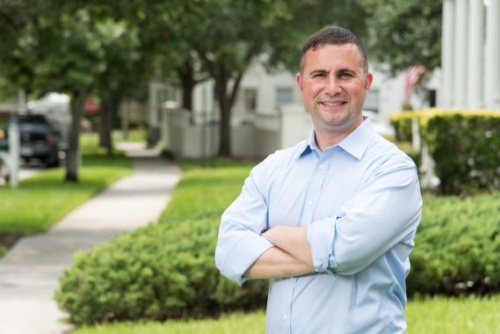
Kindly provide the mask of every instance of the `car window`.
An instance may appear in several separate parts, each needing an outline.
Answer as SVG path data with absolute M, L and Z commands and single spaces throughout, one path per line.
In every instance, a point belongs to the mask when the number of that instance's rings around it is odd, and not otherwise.
M 44 116 L 40 115 L 32 115 L 28 116 L 24 115 L 18 115 L 17 117 L 17 121 L 20 126 L 24 125 L 25 124 L 34 124 L 47 127 L 47 126 L 51 126 L 50 125 L 48 121 Z M 13 119 L 12 117 L 9 117 L 6 122 L 4 126 L 4 128 L 6 128 L 12 123 Z
M 20 131 L 27 131 L 25 132 L 32 131 L 45 131 L 50 127 L 46 124 L 40 123 L 20 123 L 19 125 Z

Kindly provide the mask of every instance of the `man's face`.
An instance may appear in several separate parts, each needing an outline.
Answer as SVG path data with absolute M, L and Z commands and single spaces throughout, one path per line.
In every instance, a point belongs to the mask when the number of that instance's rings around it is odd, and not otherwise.
M 357 47 L 351 43 L 343 45 L 324 45 L 317 48 L 308 50 L 304 56 L 303 72 L 296 75 L 297 84 L 302 93 L 304 103 L 307 110 L 311 115 L 317 136 L 327 136 L 341 138 L 353 131 L 362 121 L 362 107 L 372 81 L 372 75 L 363 73 L 363 58 Z

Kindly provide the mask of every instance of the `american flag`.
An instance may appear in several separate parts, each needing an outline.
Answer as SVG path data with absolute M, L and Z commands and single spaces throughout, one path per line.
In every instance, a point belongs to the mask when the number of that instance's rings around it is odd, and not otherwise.
M 425 66 L 421 65 L 413 65 L 406 69 L 405 74 L 405 80 L 404 93 L 406 103 L 411 101 L 411 96 L 413 88 L 419 81 L 426 70 Z

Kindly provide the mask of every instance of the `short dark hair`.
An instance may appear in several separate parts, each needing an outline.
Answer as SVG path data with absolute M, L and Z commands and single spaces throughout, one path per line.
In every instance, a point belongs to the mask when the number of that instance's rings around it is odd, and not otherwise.
M 348 29 L 332 25 L 331 26 L 327 26 L 313 34 L 309 38 L 303 46 L 301 51 L 300 62 L 300 71 L 303 72 L 304 66 L 304 57 L 309 49 L 316 50 L 318 47 L 326 45 L 339 45 L 352 44 L 356 46 L 361 53 L 363 60 L 363 66 L 365 73 L 368 73 L 368 56 L 365 48 L 361 41 L 355 33 Z

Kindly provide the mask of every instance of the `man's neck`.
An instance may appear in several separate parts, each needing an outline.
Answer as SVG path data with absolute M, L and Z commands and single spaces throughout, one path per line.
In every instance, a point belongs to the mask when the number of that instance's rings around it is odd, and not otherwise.
M 326 149 L 335 145 L 336 145 L 353 132 L 358 126 L 362 124 L 364 118 L 360 118 L 360 120 L 352 124 L 349 128 L 341 130 L 342 129 L 315 129 L 315 139 L 317 147 L 323 152 Z

